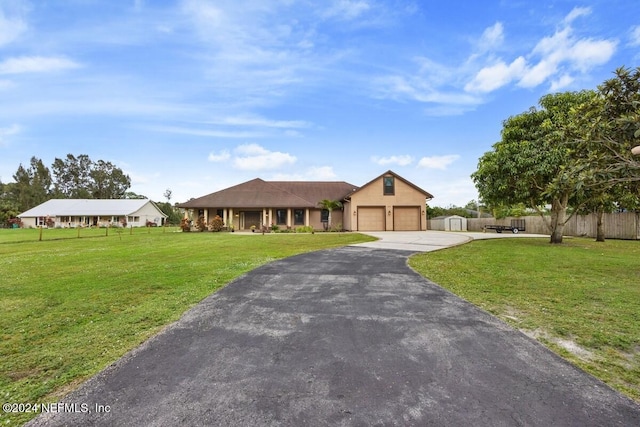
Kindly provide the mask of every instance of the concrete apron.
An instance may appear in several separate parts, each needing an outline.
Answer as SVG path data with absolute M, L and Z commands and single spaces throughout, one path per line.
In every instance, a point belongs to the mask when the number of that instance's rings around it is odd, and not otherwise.
M 376 232 L 360 232 L 364 234 L 378 238 L 378 241 L 351 245 L 353 246 L 380 249 L 402 250 L 418 252 L 428 252 L 459 245 L 475 240 L 499 238 L 548 238 L 548 236 L 535 234 L 525 234 L 501 233 L 489 232 L 485 233 L 479 232 L 450 232 L 429 230 L 427 231 L 398 231 Z

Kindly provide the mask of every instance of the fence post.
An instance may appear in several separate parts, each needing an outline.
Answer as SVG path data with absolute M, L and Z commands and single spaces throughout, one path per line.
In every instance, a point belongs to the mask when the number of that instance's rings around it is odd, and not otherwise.
M 79 224 L 77 227 L 77 238 L 80 238 L 80 231 L 81 227 Z
M 43 230 L 43 226 L 40 226 L 39 229 L 39 241 L 42 241 Z
M 109 229 L 109 225 L 107 225 L 106 228 L 106 232 L 105 236 L 108 237 Z

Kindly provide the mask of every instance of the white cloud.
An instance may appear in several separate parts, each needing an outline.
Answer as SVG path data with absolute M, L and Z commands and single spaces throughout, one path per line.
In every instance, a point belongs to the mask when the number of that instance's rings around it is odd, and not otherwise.
M 442 156 L 436 156 L 424 157 L 420 159 L 418 163 L 418 167 L 422 168 L 446 170 L 447 167 L 458 159 L 459 159 L 460 155 L 446 155 Z
M 311 124 L 305 121 L 285 120 L 272 120 L 256 116 L 234 116 L 236 117 L 228 116 L 230 117 L 225 117 L 211 121 L 211 123 L 222 125 L 237 126 L 268 127 L 266 128 L 294 129 L 299 128 L 308 128 Z
M 630 43 L 629 41 L 630 46 L 640 46 L 640 25 L 633 27 L 632 28 L 630 32 Z
M 18 124 L 14 124 L 6 128 L 0 128 L 0 147 L 8 146 L 9 144 L 9 139 L 8 137 L 15 135 L 21 132 L 21 128 Z
M 60 57 L 25 56 L 22 57 L 10 58 L 0 63 L 0 74 L 42 73 L 61 71 L 80 67 L 80 64 L 66 58 Z
M 300 173 L 273 173 L 269 179 L 276 181 L 324 181 L 335 180 L 337 175 L 335 173 L 332 167 L 328 166 L 322 166 L 318 167 L 311 167 Z
M 505 62 L 501 61 L 491 66 L 481 69 L 471 81 L 465 86 L 465 90 L 471 92 L 478 92 L 483 93 L 490 92 L 510 83 L 521 76 L 524 71 L 527 63 L 523 57 L 519 57 L 510 64 L 508 66 Z
M 332 18 L 336 17 L 345 20 L 351 20 L 357 18 L 367 11 L 371 8 L 370 4 L 366 1 L 360 0 L 334 0 L 332 5 L 323 13 L 323 16 L 327 18 L 331 17 Z
M 409 155 L 393 155 L 389 157 L 383 157 L 375 156 L 371 157 L 371 161 L 381 166 L 395 164 L 401 166 L 405 166 L 411 164 L 414 158 Z
M 296 8 L 291 2 L 229 2 L 198 0 L 184 0 L 181 9 L 200 41 L 206 57 L 206 78 L 213 83 L 213 88 L 218 98 L 232 97 L 233 101 L 260 105 L 275 102 L 294 88 L 315 82 L 327 65 L 333 63 L 339 54 L 336 50 L 329 52 L 315 49 L 317 37 L 315 27 L 307 24 L 304 19 L 291 19 L 291 10 Z
M 566 74 L 551 82 L 550 91 L 553 92 L 558 91 L 572 84 L 574 80 L 575 79 L 571 76 Z
M 2 9 L 0 9 L 0 46 L 3 46 L 9 44 L 15 40 L 27 30 L 27 26 L 23 19 L 16 17 L 7 17 Z
M 564 24 L 569 25 L 577 18 L 591 14 L 591 8 L 587 7 L 575 7 L 565 18 L 563 21 Z
M 190 128 L 175 126 L 145 126 L 144 129 L 157 132 L 181 134 L 217 138 L 231 138 L 235 139 L 242 138 L 257 138 L 265 136 L 259 132 L 236 131 L 226 131 L 214 129 L 204 129 Z
M 486 28 L 481 37 L 479 42 L 479 46 L 482 51 L 486 50 L 493 49 L 499 46 L 503 43 L 504 39 L 504 35 L 503 24 L 498 22 L 490 27 Z
M 424 103 L 447 104 L 465 106 L 469 109 L 481 102 L 479 98 L 470 94 L 456 91 L 447 91 L 433 86 L 432 81 L 428 78 L 420 76 L 416 77 L 407 77 L 395 75 L 374 79 L 375 88 L 374 93 L 375 97 L 401 100 L 410 100 Z
M 615 52 L 618 44 L 617 40 L 610 39 L 576 38 L 571 25 L 576 19 L 591 14 L 591 8 L 574 8 L 563 20 L 560 27 L 553 35 L 542 38 L 526 57 L 521 55 L 509 64 L 501 59 L 490 59 L 493 63 L 480 69 L 466 85 L 465 90 L 471 92 L 486 93 L 496 90 L 516 81 L 518 86 L 530 88 L 549 82 L 552 88 L 557 89 L 568 85 L 575 80 L 575 75 L 579 73 L 587 73 L 594 67 L 605 64 L 609 61 Z M 498 34 L 497 30 L 493 31 Z
M 309 179 L 314 180 L 328 180 L 335 179 L 337 175 L 336 174 L 331 166 L 324 166 L 322 167 L 313 167 L 309 168 L 306 174 Z
M 237 155 L 234 159 L 234 166 L 239 169 L 244 170 L 260 170 L 277 169 L 286 165 L 294 164 L 297 160 L 296 156 L 286 153 L 274 151 L 270 151 L 257 144 L 246 144 L 236 147 L 235 152 Z
M 228 150 L 223 150 L 217 154 L 213 152 L 209 153 L 208 160 L 212 162 L 223 162 L 229 160 L 231 156 Z
M 615 52 L 617 45 L 617 41 L 609 40 L 598 40 L 587 39 L 576 42 L 575 44 L 567 55 L 568 59 L 572 61 L 577 69 L 583 72 L 587 72 L 592 66 L 602 65 L 608 62 Z

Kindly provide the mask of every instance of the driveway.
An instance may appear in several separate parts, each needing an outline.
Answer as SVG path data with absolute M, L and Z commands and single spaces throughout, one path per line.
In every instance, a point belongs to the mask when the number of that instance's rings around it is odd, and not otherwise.
M 623 426 L 640 425 L 640 406 L 569 364 L 533 340 L 418 275 L 406 265 L 409 251 L 355 247 L 347 247 L 305 254 L 274 262 L 252 271 L 201 302 L 170 327 L 93 378 L 66 398 L 67 404 L 86 405 L 87 411 L 48 414 L 33 421 L 32 425 L 63 426 L 113 425 L 320 426 L 418 425 L 423 426 Z
M 399 232 L 395 231 L 383 232 L 361 232 L 364 234 L 370 235 L 379 239 L 378 241 L 365 243 L 354 245 L 364 247 L 386 249 L 406 250 L 416 252 L 427 252 L 441 249 L 466 243 L 473 240 L 479 240 L 499 238 L 548 238 L 548 235 L 529 234 L 523 233 L 515 234 L 508 232 L 503 233 L 487 232 L 450 232 L 429 230 L 427 231 L 413 231 Z

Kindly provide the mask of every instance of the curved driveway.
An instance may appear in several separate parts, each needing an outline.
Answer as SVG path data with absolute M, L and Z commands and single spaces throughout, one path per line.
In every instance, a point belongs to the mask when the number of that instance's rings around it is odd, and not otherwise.
M 593 426 L 640 425 L 640 406 L 554 355 L 540 344 L 418 275 L 407 266 L 408 251 L 353 246 L 300 255 L 268 264 L 240 278 L 204 300 L 174 324 L 69 395 L 65 402 L 88 405 L 88 412 L 51 414 L 34 420 L 33 425 L 130 425 L 163 426 L 176 425 L 257 426 L 413 425 L 426 426 Z M 95 404 L 108 406 L 109 412 L 96 413 Z

